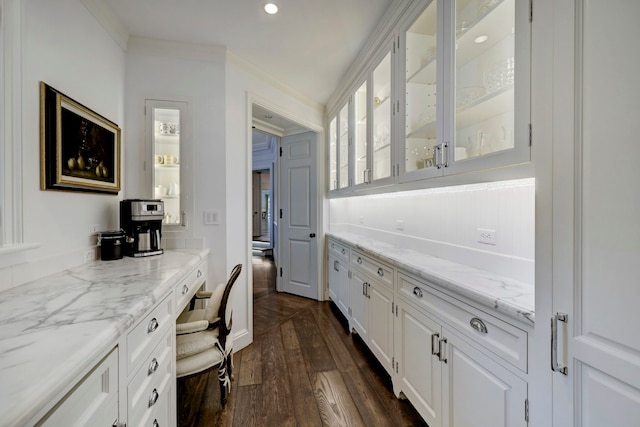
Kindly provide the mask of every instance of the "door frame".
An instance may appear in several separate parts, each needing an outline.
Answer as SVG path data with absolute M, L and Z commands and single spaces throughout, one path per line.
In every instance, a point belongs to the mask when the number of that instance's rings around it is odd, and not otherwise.
M 316 190 L 318 198 L 317 209 L 318 226 L 317 235 L 318 253 L 316 262 L 318 267 L 318 300 L 327 300 L 328 290 L 325 285 L 326 281 L 324 278 L 326 269 L 324 241 L 328 222 L 328 201 L 325 183 L 326 179 L 326 157 L 324 128 L 313 123 L 253 93 L 248 92 L 246 113 L 247 151 L 246 167 L 247 173 L 245 197 L 247 206 L 251 206 L 252 198 L 252 159 L 251 138 L 253 122 L 252 111 L 253 105 L 257 105 L 312 131 L 316 133 L 316 156 L 318 177 Z M 247 305 L 251 336 L 253 336 L 253 304 L 250 300 Z M 280 249 L 280 231 L 278 227 L 274 252 L 274 258 L 279 260 L 283 259 L 277 253 Z M 247 234 L 251 236 L 252 224 L 252 217 L 246 209 L 246 226 Z M 252 266 L 251 240 L 247 244 L 247 254 L 246 265 Z M 275 188 L 273 202 L 280 207 L 280 188 Z M 249 284 L 253 287 L 253 278 L 252 269 L 248 267 L 247 271 Z M 279 274 L 276 274 L 276 290 L 281 291 L 282 285 Z M 277 156 L 276 165 L 272 172 L 275 176 L 279 171 L 279 156 Z M 274 220 L 279 219 L 274 211 Z M 279 186 L 279 182 L 273 186 Z

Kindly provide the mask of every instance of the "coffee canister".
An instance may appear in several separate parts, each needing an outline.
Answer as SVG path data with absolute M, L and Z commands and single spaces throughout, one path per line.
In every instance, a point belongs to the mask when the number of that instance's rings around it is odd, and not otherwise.
M 108 231 L 100 232 L 98 236 L 98 245 L 101 249 L 100 260 L 117 260 L 123 258 L 123 248 L 125 241 L 125 234 L 123 230 L 119 230 L 115 231 Z

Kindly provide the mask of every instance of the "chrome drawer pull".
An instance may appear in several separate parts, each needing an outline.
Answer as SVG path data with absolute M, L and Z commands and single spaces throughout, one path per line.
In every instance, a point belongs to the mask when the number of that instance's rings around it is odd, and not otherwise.
M 157 401 L 159 397 L 159 393 L 158 393 L 157 389 L 154 388 L 154 389 L 152 392 L 148 402 L 148 407 L 150 407 L 154 406 Z
M 187 285 L 183 285 L 182 294 L 183 295 L 187 294 L 189 290 L 188 286 Z
M 479 332 L 484 334 L 488 333 L 487 327 L 486 326 L 482 320 L 476 317 L 474 317 L 469 322 L 471 327 Z
M 159 324 L 156 318 L 152 318 L 148 326 L 147 332 L 150 333 L 152 333 L 158 328 Z
M 343 255 L 347 253 L 346 252 L 345 249 L 342 249 L 341 252 Z
M 380 277 L 384 276 L 384 272 L 382 268 L 379 268 L 377 272 L 377 273 Z
M 358 264 L 362 264 L 362 260 L 361 257 L 358 257 L 357 262 Z
M 414 287 L 413 292 L 413 294 L 419 298 L 421 298 L 423 297 L 423 293 L 421 289 L 418 287 Z
M 197 278 L 201 277 L 202 275 L 202 271 L 200 270 L 198 270 L 197 274 Z
M 155 373 L 159 366 L 159 364 L 156 358 L 153 358 L 148 368 L 148 375 L 153 375 L 151 374 Z
M 159 424 L 156 418 L 155 420 L 154 418 L 153 427 L 159 427 Z

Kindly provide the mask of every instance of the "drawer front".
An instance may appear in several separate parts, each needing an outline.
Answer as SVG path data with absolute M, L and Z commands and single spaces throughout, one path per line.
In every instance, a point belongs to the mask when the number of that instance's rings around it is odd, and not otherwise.
M 400 296 L 408 302 L 431 313 L 436 314 L 444 321 L 455 327 L 455 329 L 493 353 L 522 371 L 527 373 L 527 344 L 528 336 L 527 332 L 488 314 L 470 305 L 452 298 L 444 299 L 437 295 L 431 286 L 400 273 L 398 279 L 398 291 Z
M 130 424 L 133 425 L 143 427 L 156 427 L 175 426 L 175 421 L 176 417 L 171 415 L 175 399 L 172 391 L 175 387 L 175 379 L 167 375 L 163 379 L 158 389 L 157 389 L 159 397 L 155 405 L 147 409 L 137 421 L 135 424 Z M 169 421 L 173 419 L 173 423 Z
M 118 352 L 116 348 L 92 370 L 60 404 L 43 420 L 36 425 L 41 426 L 68 426 L 105 425 L 104 421 L 109 420 L 109 426 L 113 420 L 118 420 Z
M 156 407 L 162 404 L 166 398 L 162 395 L 163 385 L 167 377 L 173 377 L 172 372 L 173 349 L 172 344 L 173 341 L 172 330 L 169 330 L 164 337 L 153 350 L 144 361 L 127 387 L 128 399 L 128 419 L 132 425 L 146 425 L 140 421 L 146 416 L 148 417 L 150 412 L 154 412 Z
M 349 255 L 350 251 L 348 246 L 344 245 L 333 240 L 328 240 L 329 249 L 329 253 L 337 258 L 342 260 L 348 263 L 349 259 Z
M 153 348 L 160 340 L 165 331 L 169 330 L 173 322 L 173 300 L 169 295 L 160 303 L 131 330 L 127 335 L 127 374 L 130 375 L 135 369 L 138 363 L 142 362 Z
M 356 251 L 351 251 L 351 266 L 374 277 L 379 282 L 386 285 L 392 289 L 393 289 L 393 276 L 394 270 L 390 267 L 374 258 L 372 258 Z
M 180 313 L 190 301 L 192 295 L 194 295 L 196 290 L 206 281 L 207 273 L 207 263 L 204 259 L 194 270 L 189 273 L 189 275 L 178 284 L 175 289 L 176 303 L 176 313 Z

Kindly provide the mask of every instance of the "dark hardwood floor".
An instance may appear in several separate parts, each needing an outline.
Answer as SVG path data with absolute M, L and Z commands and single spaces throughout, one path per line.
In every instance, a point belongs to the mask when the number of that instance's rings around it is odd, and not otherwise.
M 427 426 L 407 401 L 398 399 L 393 395 L 390 377 L 378 363 L 359 338 L 348 333 L 346 321 L 329 302 L 319 302 L 275 291 L 275 266 L 270 258 L 253 257 L 254 292 L 254 343 L 234 354 L 234 378 L 228 403 L 221 409 L 216 371 L 178 381 L 178 423 L 179 427 L 230 426 L 332 426 Z

